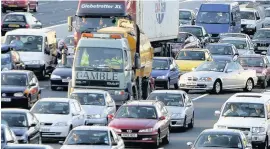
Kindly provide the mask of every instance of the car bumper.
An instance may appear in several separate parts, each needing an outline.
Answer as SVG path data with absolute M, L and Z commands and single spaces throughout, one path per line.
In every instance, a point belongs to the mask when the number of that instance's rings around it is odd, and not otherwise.
M 188 84 L 188 82 L 184 81 L 179 81 L 179 88 L 182 89 L 197 90 L 209 90 L 213 89 L 213 82 L 204 82 L 206 81 L 200 82 L 201 81 L 196 81 L 195 84 Z
M 51 78 L 50 81 L 51 86 L 56 87 L 68 87 L 69 81 L 67 83 L 66 79 L 55 79 Z
M 158 134 L 157 132 L 152 132 L 154 133 L 138 133 L 137 137 L 135 138 L 130 138 L 122 137 L 122 135 L 121 135 L 122 133 L 118 133 L 118 135 L 122 138 L 125 143 L 156 143 Z
M 86 119 L 85 121 L 85 125 L 100 125 L 104 126 L 107 125 L 108 121 L 107 123 L 107 118 L 99 118 L 95 119 Z
M 253 35 L 256 31 L 256 29 L 254 28 L 248 28 L 244 27 L 246 28 L 241 28 L 241 32 L 246 34 Z
M 178 127 L 183 127 L 184 123 L 184 119 L 172 119 L 170 123 L 171 128 Z
M 1 108 L 28 108 L 28 101 L 27 97 L 1 97 Z M 11 101 L 8 101 L 9 100 Z
M 59 139 L 66 138 L 67 134 L 68 135 L 70 127 L 68 126 L 60 126 L 62 127 L 58 126 L 60 127 L 56 126 L 41 126 L 41 137 L 47 139 Z

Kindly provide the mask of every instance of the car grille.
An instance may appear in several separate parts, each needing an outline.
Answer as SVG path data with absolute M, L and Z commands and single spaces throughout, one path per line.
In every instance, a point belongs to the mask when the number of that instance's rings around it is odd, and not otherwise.
M 188 77 L 187 80 L 190 81 L 197 81 L 199 79 L 195 77 Z
M 123 129 L 120 131 L 124 132 L 133 133 L 138 133 L 140 131 L 138 130 L 127 129 Z M 130 130 L 133 132 L 128 132 Z
M 49 136 L 54 135 L 60 135 L 62 133 L 60 132 L 41 132 L 41 135 L 51 135 Z
M 228 129 L 235 129 L 243 131 L 250 131 L 250 128 L 246 128 L 234 127 L 228 127 Z
M 270 43 L 257 43 L 257 46 L 260 47 L 269 47 Z
M 51 124 L 53 123 L 40 123 L 40 125 L 49 126 L 53 125 Z
M 218 37 L 220 35 L 218 34 L 211 34 L 211 37 Z

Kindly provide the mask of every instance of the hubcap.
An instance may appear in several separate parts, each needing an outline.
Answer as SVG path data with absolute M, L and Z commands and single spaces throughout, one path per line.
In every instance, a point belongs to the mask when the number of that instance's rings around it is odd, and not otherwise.
M 247 83 L 247 88 L 249 91 L 252 90 L 253 85 L 251 80 L 248 80 Z
M 216 82 L 215 89 L 217 94 L 218 93 L 220 92 L 220 87 L 221 89 L 220 84 L 219 82 Z

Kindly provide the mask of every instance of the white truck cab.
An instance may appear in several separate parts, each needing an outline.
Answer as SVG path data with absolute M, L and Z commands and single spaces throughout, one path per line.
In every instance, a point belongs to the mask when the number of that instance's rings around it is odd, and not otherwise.
M 18 29 L 11 31 L 7 32 L 4 38 L 4 44 L 12 44 L 16 45 L 16 50 L 20 55 L 20 57 L 24 63 L 27 70 L 31 70 L 41 77 L 44 78 L 46 74 L 52 72 L 55 67 L 57 63 L 56 55 L 57 51 L 56 46 L 56 32 L 52 30 L 48 29 Z
M 242 131 L 249 137 L 253 147 L 257 146 L 260 148 L 266 148 L 266 146 L 269 146 L 270 126 L 270 96 L 265 94 L 259 93 L 237 93 L 230 97 L 223 105 L 220 111 L 215 111 L 215 116 L 219 116 L 219 120 L 214 124 L 214 129 L 237 129 Z

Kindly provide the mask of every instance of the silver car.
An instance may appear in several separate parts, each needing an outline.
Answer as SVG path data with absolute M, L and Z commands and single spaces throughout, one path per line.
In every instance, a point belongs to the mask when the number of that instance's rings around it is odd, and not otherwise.
M 186 92 L 179 90 L 155 90 L 157 91 L 153 91 L 148 97 L 147 100 L 158 100 L 164 103 L 171 116 L 170 128 L 181 128 L 184 130 L 188 128 L 193 128 L 194 124 L 194 106 L 192 101 L 189 97 Z
M 221 90 L 230 89 L 243 89 L 246 91 L 250 92 L 257 83 L 258 79 L 256 75 L 256 70 L 246 70 L 237 62 L 233 62 L 235 61 L 229 62 L 218 61 L 216 62 L 206 62 L 202 64 L 197 68 L 193 71 L 182 75 L 179 80 L 179 87 L 187 92 L 190 90 L 203 90 L 210 91 L 216 94 L 218 94 L 223 91 Z
M 255 54 L 255 49 L 254 45 L 248 38 L 234 37 L 228 37 L 224 38 L 221 38 L 219 41 L 219 43 L 229 43 L 234 45 L 237 49 L 240 55 L 247 54 Z
M 116 134 L 112 128 L 105 126 L 81 126 L 74 128 L 69 134 L 64 143 L 62 141 L 58 142 L 62 145 L 63 143 L 63 146 L 59 149 L 84 149 L 89 148 L 100 149 L 124 149 L 125 147 L 124 142 L 121 137 Z
M 77 89 L 79 90 L 74 90 L 71 94 L 69 98 L 75 99 L 79 101 L 82 106 L 84 110 L 87 115 L 85 122 L 85 125 L 108 125 L 107 116 L 115 113 L 116 111 L 116 106 L 114 101 L 110 95 L 107 91 L 99 90 L 94 90 L 87 89 L 89 90 Z

